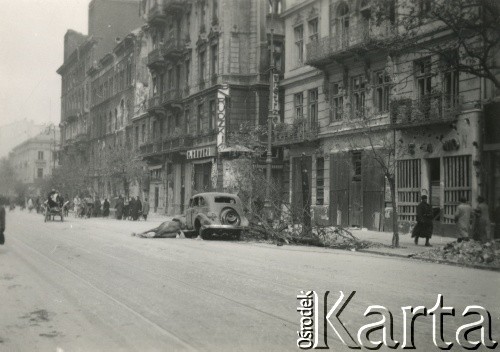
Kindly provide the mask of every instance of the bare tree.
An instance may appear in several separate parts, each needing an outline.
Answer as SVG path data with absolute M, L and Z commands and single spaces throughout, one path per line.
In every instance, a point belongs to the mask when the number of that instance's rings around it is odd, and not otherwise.
M 499 61 L 497 57 L 500 50 L 500 2 L 496 0 L 407 0 L 397 2 L 397 9 L 394 0 L 375 0 L 372 17 L 378 25 L 392 23 L 393 27 L 392 35 L 387 40 L 379 41 L 377 44 L 395 54 L 408 52 L 408 48 L 417 48 L 422 54 L 435 55 L 451 69 L 487 79 L 498 89 L 500 89 Z M 432 39 L 432 43 L 423 41 L 426 37 Z
M 100 164 L 101 165 L 100 172 L 101 176 L 108 179 L 113 179 L 121 182 L 124 191 L 127 196 L 131 185 L 134 182 L 141 182 L 144 171 L 145 164 L 136 152 L 125 147 L 119 146 L 109 147 L 102 150 Z

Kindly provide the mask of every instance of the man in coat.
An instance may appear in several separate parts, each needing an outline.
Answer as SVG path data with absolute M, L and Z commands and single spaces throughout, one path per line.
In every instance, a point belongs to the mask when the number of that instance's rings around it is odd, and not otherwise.
M 139 196 L 137 196 L 135 202 L 134 206 L 135 204 L 134 216 L 133 220 L 138 220 L 138 219 L 142 212 L 142 203 L 140 200 Z
M 124 201 L 121 195 L 120 195 L 117 201 L 116 206 L 116 219 L 121 220 L 123 215 Z
M 412 232 L 412 237 L 416 239 L 414 241 L 417 246 L 419 237 L 426 238 L 425 246 L 430 247 L 432 246 L 429 241 L 432 235 L 433 227 L 433 222 L 432 224 L 433 216 L 432 208 L 427 202 L 427 196 L 422 194 L 421 201 L 417 207 L 417 211 L 416 216 L 417 223 Z
M 474 209 L 475 217 L 474 236 L 473 236 L 475 240 L 485 242 L 491 240 L 491 224 L 489 214 L 489 208 L 485 200 L 482 196 L 477 197 L 478 206 Z
M 0 199 L 0 245 L 3 245 L 5 242 L 5 238 L 4 233 L 6 225 L 5 212 L 4 203 L 3 199 Z
M 107 217 L 109 216 L 110 208 L 110 204 L 107 198 L 104 201 L 103 206 L 103 210 L 102 215 L 103 217 Z
M 144 203 L 142 207 L 142 215 L 145 221 L 147 220 L 147 217 L 149 213 L 150 208 L 148 199 L 146 196 Z
M 469 240 L 470 228 L 472 211 L 472 207 L 467 202 L 467 200 L 464 196 L 459 199 L 460 203 L 457 208 L 454 218 L 458 228 L 459 235 L 458 242 L 465 241 Z

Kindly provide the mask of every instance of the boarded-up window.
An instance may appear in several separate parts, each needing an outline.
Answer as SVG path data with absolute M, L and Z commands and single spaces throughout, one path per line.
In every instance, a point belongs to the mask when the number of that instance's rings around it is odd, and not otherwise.
M 397 170 L 397 189 L 398 211 L 399 220 L 412 221 L 416 221 L 416 208 L 419 202 L 421 179 L 421 163 L 420 159 L 415 159 L 411 160 L 402 160 L 398 161 Z
M 351 155 L 348 153 L 336 153 L 331 155 L 330 168 L 330 219 L 332 219 L 332 224 L 335 225 L 349 226 L 349 189 L 350 169 L 349 165 L 351 165 L 350 159 Z
M 471 199 L 471 156 L 465 155 L 467 156 L 461 156 L 447 157 L 443 158 L 444 168 L 444 213 L 443 222 L 449 224 L 454 223 L 454 215 L 459 202 L 460 197 L 465 197 L 470 203 Z
M 321 157 L 316 159 L 316 205 L 323 205 L 324 203 L 324 159 L 325 158 Z

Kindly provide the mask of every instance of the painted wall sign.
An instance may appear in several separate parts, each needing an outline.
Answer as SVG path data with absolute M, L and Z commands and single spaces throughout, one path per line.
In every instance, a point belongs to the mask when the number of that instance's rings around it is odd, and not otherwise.
M 226 122 L 227 104 L 229 96 L 229 87 L 227 84 L 223 84 L 221 88 L 217 92 L 217 127 L 218 128 L 217 135 L 217 148 L 219 148 L 225 144 L 226 140 Z
M 208 147 L 200 148 L 187 151 L 187 159 L 196 159 L 216 156 L 216 149 L 213 145 Z

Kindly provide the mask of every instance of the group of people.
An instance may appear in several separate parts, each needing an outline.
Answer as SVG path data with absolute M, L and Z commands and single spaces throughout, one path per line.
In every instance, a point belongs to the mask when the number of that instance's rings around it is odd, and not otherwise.
M 477 196 L 477 207 L 473 209 L 464 196 L 459 199 L 460 204 L 457 207 L 454 217 L 458 232 L 458 242 L 467 241 L 471 238 L 477 241 L 485 242 L 493 239 L 491 232 L 491 225 L 489 212 L 489 208 L 482 196 Z M 432 247 L 429 241 L 432 236 L 433 228 L 434 213 L 431 205 L 427 203 L 427 195 L 421 195 L 421 201 L 417 207 L 416 218 L 417 222 L 412 232 L 412 237 L 417 246 L 420 237 L 425 238 L 425 246 Z
M 76 217 L 86 218 L 95 217 L 108 217 L 110 213 L 110 201 L 106 198 L 102 200 L 98 197 L 93 198 L 89 196 L 83 197 L 76 195 L 73 200 L 73 207 L 74 213 Z
M 149 214 L 149 203 L 146 197 L 144 203 L 137 197 L 124 198 L 120 195 L 116 203 L 116 219 L 120 220 L 124 220 L 128 219 L 136 221 L 141 217 L 146 221 Z

